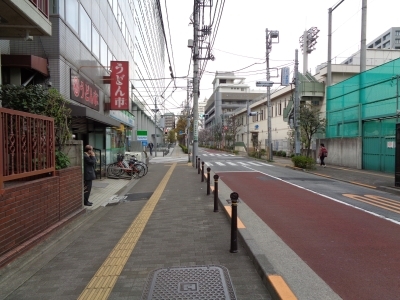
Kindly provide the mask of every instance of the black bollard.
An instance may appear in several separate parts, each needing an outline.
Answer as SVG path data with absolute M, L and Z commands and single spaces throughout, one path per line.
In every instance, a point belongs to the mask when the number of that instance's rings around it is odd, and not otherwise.
M 209 167 L 207 167 L 207 195 L 210 195 L 210 174 L 211 168 Z
M 219 176 L 218 175 L 214 175 L 214 212 L 218 212 L 219 211 L 218 208 L 218 180 Z
M 196 158 L 195 162 L 196 164 L 195 165 L 196 170 L 198 167 L 197 162 L 198 164 L 198 157 L 196 154 Z
M 239 197 L 238 193 L 234 192 L 230 194 L 231 202 L 231 210 L 232 208 L 231 215 L 231 243 L 230 252 L 233 253 L 237 253 L 238 251 L 237 238 L 237 202 Z
M 198 169 L 198 174 L 200 174 L 201 165 L 200 162 L 200 158 L 199 156 L 197 165 Z
M 200 164 L 202 164 L 201 170 L 202 168 L 201 174 L 202 172 L 201 178 L 201 182 L 204 182 L 204 161 Z

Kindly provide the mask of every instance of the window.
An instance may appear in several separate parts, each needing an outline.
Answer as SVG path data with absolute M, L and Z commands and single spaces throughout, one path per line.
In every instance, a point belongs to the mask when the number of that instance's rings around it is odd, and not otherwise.
M 260 121 L 262 121 L 264 116 L 263 115 L 263 110 L 261 110 L 260 113 Z
M 224 83 L 225 84 L 226 83 L 226 79 L 220 79 L 219 82 L 220 84 Z
M 383 38 L 383 42 L 384 41 L 390 37 L 390 33 L 386 34 Z
M 59 14 L 64 20 L 65 18 L 65 0 L 61 0 L 57 1 L 59 2 Z
M 108 53 L 108 49 L 107 45 L 102 37 L 100 39 L 100 61 L 103 66 L 106 67 L 108 66 L 108 59 L 107 57 Z
M 282 113 L 282 104 L 283 103 L 279 102 L 278 107 L 278 115 L 281 115 Z
M 92 26 L 90 17 L 88 15 L 82 5 L 80 7 L 80 23 L 79 21 L 80 35 L 81 40 L 90 50 L 91 46 L 91 30 Z
M 64 20 L 65 18 L 65 0 L 50 0 L 49 8 L 50 14 L 59 14 Z
M 78 32 L 79 28 L 79 22 L 78 18 L 79 14 L 79 5 L 77 1 L 78 0 L 66 0 L 66 20 L 69 25 L 77 32 Z
M 389 48 L 390 44 L 390 42 L 385 42 L 387 43 L 383 44 L 383 48 Z
M 400 31 L 395 31 L 395 35 L 398 36 L 400 36 Z
M 100 58 L 100 36 L 98 32 L 95 28 L 96 27 L 92 27 L 92 51 L 94 55 L 98 58 Z
M 400 39 L 395 39 L 395 44 L 400 44 Z

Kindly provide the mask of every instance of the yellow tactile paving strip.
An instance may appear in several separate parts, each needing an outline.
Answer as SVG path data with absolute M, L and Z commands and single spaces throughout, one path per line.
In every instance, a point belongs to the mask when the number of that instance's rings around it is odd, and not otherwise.
M 93 299 L 97 300 L 102 299 L 107 299 L 132 252 L 144 229 L 168 182 L 177 164 L 175 162 L 170 168 L 160 183 L 151 197 L 117 244 L 78 298 L 88 300 Z

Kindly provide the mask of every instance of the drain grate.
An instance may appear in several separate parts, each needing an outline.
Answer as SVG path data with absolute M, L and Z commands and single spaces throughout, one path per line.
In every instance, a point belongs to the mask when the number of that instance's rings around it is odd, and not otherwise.
M 131 201 L 146 200 L 150 199 L 151 195 L 152 197 L 153 192 L 144 192 L 142 193 L 136 193 L 128 194 L 124 195 L 127 197 L 123 200 L 127 201 Z
M 236 299 L 236 297 L 227 267 L 212 265 L 206 266 L 179 267 L 163 268 L 152 271 L 149 276 L 142 295 L 142 300 L 162 300 L 171 299 L 182 300 L 186 299 L 191 300 L 223 299 L 230 300 Z

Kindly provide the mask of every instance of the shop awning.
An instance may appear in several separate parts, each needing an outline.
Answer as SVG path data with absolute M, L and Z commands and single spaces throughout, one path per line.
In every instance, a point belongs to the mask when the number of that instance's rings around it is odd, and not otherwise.
M 92 109 L 87 107 L 76 105 L 69 103 L 68 105 L 71 110 L 71 115 L 74 117 L 86 117 L 86 118 L 94 120 L 100 123 L 102 123 L 111 127 L 120 127 L 120 122 L 117 121 L 112 118 L 99 113 Z
M 1 63 L 2 67 L 12 67 L 27 68 L 32 69 L 39 72 L 47 77 L 49 76 L 47 65 L 47 59 L 33 55 L 14 55 L 2 54 L 1 57 Z

